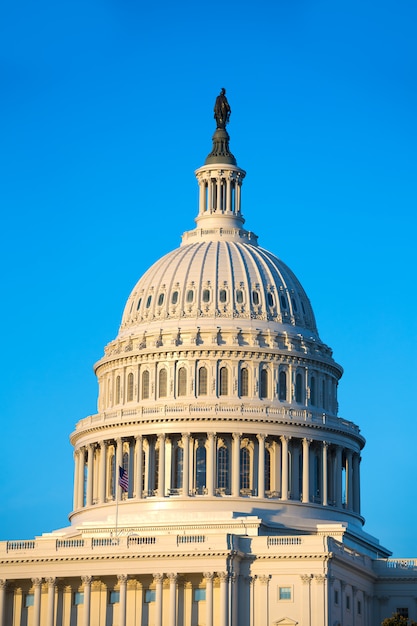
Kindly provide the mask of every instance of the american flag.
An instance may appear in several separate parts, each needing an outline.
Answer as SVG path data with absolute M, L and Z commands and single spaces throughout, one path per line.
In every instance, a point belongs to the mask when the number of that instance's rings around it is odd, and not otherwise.
M 128 475 L 126 471 L 123 467 L 119 466 L 119 484 L 123 491 L 128 491 L 129 487 L 129 482 Z

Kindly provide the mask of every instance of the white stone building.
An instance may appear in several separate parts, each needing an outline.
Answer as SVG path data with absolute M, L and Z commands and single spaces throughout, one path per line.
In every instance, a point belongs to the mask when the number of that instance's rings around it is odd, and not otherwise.
M 398 609 L 417 620 L 417 560 L 389 560 L 390 552 L 364 531 L 360 507 L 360 459 L 365 442 L 357 425 L 338 416 L 337 388 L 343 370 L 333 359 L 331 349 L 320 340 L 309 299 L 296 277 L 280 259 L 259 246 L 256 234 L 244 229 L 240 194 L 245 174 L 230 151 L 226 124 L 218 121 L 212 151 L 196 173 L 200 191 L 196 228 L 184 234 L 181 246 L 155 263 L 139 280 L 128 299 L 117 338 L 108 344 L 95 367 L 99 386 L 98 413 L 80 420 L 71 436 L 75 460 L 73 509 L 69 526 L 33 539 L 0 543 L 0 626 L 375 626 Z M 126 490 L 119 485 L 119 467 L 127 473 Z

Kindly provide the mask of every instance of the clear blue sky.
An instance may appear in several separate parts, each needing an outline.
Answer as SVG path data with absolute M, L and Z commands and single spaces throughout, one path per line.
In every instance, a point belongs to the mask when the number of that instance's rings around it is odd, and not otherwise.
M 214 129 L 212 106 L 221 87 L 225 86 L 233 112 L 229 129 L 232 150 L 247 175 L 243 189 L 243 209 L 247 227 L 259 235 L 261 245 L 277 254 L 296 272 L 312 302 L 322 339 L 333 348 L 335 358 L 346 370 L 339 387 L 340 415 L 359 424 L 367 440 L 362 463 L 362 505 L 367 530 L 398 556 L 417 556 L 414 527 L 417 514 L 416 316 L 417 98 L 417 3 L 413 0 L 258 0 L 208 4 L 186 1 L 135 2 L 131 0 L 5 1 L 0 10 L 1 133 L 0 174 L 2 301 L 0 312 L 3 358 L 0 395 L 3 439 L 0 466 L 0 539 L 28 538 L 66 525 L 72 505 L 73 463 L 69 435 L 78 419 L 95 412 L 97 389 L 91 365 L 102 356 L 104 345 L 116 336 L 124 304 L 137 279 L 153 261 L 179 244 L 181 232 L 193 227 L 198 195 L 193 171 L 205 162 Z

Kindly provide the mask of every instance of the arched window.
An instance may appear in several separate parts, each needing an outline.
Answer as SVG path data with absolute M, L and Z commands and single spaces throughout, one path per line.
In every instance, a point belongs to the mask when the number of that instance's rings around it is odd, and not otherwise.
M 267 295 L 267 301 L 269 306 L 272 307 L 274 306 L 274 298 L 272 293 L 270 292 L 268 292 Z
M 149 397 L 149 390 L 150 384 L 149 386 L 150 378 L 149 371 L 144 371 L 142 375 L 142 399 L 148 399 Z
M 204 303 L 208 303 L 210 300 L 210 292 L 208 289 L 204 289 L 202 295 L 202 299 Z
M 326 393 L 327 389 L 326 382 L 323 378 L 322 383 L 322 405 L 325 410 L 327 407 L 327 400 Z
M 227 447 L 223 445 L 218 450 L 217 466 L 218 470 L 217 475 L 217 488 L 228 491 L 229 487 L 229 452 Z
M 179 295 L 178 291 L 175 291 L 172 293 L 171 302 L 173 305 L 177 304 L 178 300 L 178 295 Z
M 287 399 L 287 376 L 285 371 L 281 371 L 279 374 L 279 400 L 284 401 L 288 400 Z
M 198 445 L 196 452 L 196 488 L 198 493 L 202 493 L 206 485 L 206 449 L 204 445 Z
M 176 489 L 181 489 L 183 485 L 183 448 L 178 446 L 175 448 L 174 455 L 174 487 Z M 189 494 L 184 494 L 187 495 Z
M 120 377 L 119 374 L 116 378 L 115 393 L 115 404 L 119 404 L 120 402 Z
M 249 373 L 247 368 L 245 367 L 240 370 L 240 396 L 243 397 L 247 397 L 249 394 Z
M 178 396 L 185 396 L 187 392 L 187 372 L 185 368 L 181 367 L 178 371 Z
M 317 502 L 320 498 L 321 492 L 321 464 L 319 455 L 316 453 L 314 456 L 314 474 L 313 478 L 314 486 L 314 497 Z
M 109 459 L 109 475 L 110 479 L 109 481 L 110 497 L 114 499 L 116 494 L 115 488 L 116 484 L 115 477 L 115 461 L 116 461 L 114 452 L 112 453 Z
M 128 374 L 127 387 L 127 400 L 128 402 L 133 400 L 134 380 L 133 372 Z
M 250 454 L 248 448 L 244 447 L 240 449 L 240 489 L 245 490 L 250 489 Z
M 268 491 L 267 492 L 271 490 L 271 453 L 269 449 L 265 447 L 265 491 Z
M 219 292 L 219 299 L 220 303 L 225 303 L 227 299 L 227 294 L 225 289 L 221 289 Z
M 167 395 L 167 373 L 166 369 L 161 369 L 159 372 L 158 398 L 159 396 L 159 398 L 168 396 Z
M 268 398 L 269 394 L 269 377 L 268 372 L 265 368 L 261 370 L 260 381 L 260 397 L 263 399 Z
M 187 303 L 192 303 L 194 298 L 194 292 L 191 288 L 190 290 L 188 290 L 186 298 Z
M 236 292 L 236 301 L 238 304 L 242 304 L 243 302 L 243 292 L 241 289 L 237 289 Z
M 207 374 L 207 368 L 203 366 L 199 368 L 198 373 L 198 395 L 207 395 L 207 381 L 208 383 Z
M 219 395 L 222 396 L 228 395 L 228 371 L 226 367 L 221 367 L 219 373 Z
M 259 300 L 260 302 L 259 296 L 259 292 L 254 290 L 253 292 L 252 290 L 252 302 L 255 306 L 259 305 Z
M 316 404 L 316 380 L 314 376 L 312 376 L 310 380 L 310 401 L 311 405 L 315 406 Z
M 302 403 L 303 401 L 304 392 L 303 385 L 303 378 L 300 372 L 296 374 L 295 395 L 295 399 L 297 403 Z
M 164 301 L 164 293 L 160 293 L 158 299 L 158 306 L 162 306 Z

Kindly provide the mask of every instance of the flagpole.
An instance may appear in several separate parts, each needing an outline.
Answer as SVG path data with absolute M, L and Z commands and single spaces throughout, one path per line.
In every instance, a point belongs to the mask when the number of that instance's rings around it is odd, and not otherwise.
M 119 494 L 119 484 L 118 475 L 119 471 L 117 467 L 117 480 L 115 476 L 115 480 L 116 498 L 116 514 L 115 533 L 116 538 L 117 540 L 118 528 L 118 514 Z

